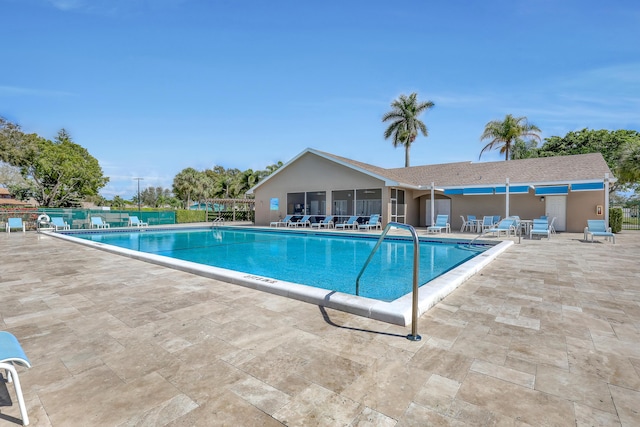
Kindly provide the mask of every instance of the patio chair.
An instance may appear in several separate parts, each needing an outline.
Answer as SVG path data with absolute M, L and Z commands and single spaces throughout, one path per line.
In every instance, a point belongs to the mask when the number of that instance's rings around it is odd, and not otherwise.
M 332 228 L 334 225 L 333 218 L 335 217 L 332 215 L 328 216 L 316 223 L 311 223 L 311 227 L 314 228 L 320 228 L 324 227 L 328 228 Z
M 381 224 L 379 220 L 380 216 L 379 214 L 373 214 L 375 215 L 371 215 L 370 220 L 365 223 L 358 226 L 359 229 L 364 229 L 369 230 L 373 228 L 378 229 L 382 229 Z
M 107 223 L 103 221 L 102 217 L 91 217 L 91 228 L 110 228 L 110 224 Z
M 615 235 L 616 234 L 612 233 L 610 226 L 608 229 L 606 226 L 606 222 L 603 220 L 587 220 L 587 226 L 584 230 L 584 241 L 588 240 L 588 236 L 591 235 L 591 241 L 594 242 L 594 236 L 601 236 L 605 237 L 605 240 L 611 240 L 615 245 Z
M 350 216 L 349 219 L 342 223 L 335 224 L 336 229 L 340 228 L 344 230 L 344 229 L 348 228 L 355 229 L 355 228 L 358 224 L 358 220 L 359 216 Z
M 427 233 L 443 232 L 442 231 L 443 228 L 445 230 L 445 232 L 450 233 L 450 225 L 448 222 L 448 215 L 437 215 L 435 224 L 431 226 L 427 227 Z
M 55 231 L 62 230 L 69 230 L 70 228 L 69 224 L 61 217 L 51 217 L 51 223 L 54 227 Z
M 301 226 L 305 227 L 308 226 L 306 225 L 311 226 L 310 215 L 304 215 L 302 218 L 297 221 L 290 221 L 288 224 L 289 227 L 296 227 Z
M 460 215 L 462 222 L 461 229 L 460 227 L 460 232 L 469 231 L 471 231 L 471 223 L 468 222 L 463 215 Z
M 511 235 L 511 232 L 516 233 L 517 231 L 516 225 L 517 221 L 513 218 L 506 218 L 498 222 L 494 227 L 485 230 L 484 234 L 492 233 L 498 237 L 503 233 L 508 237 Z
M 477 230 L 481 232 L 493 227 L 493 216 L 483 216 L 483 220 L 481 225 L 480 226 L 481 230 Z
M 293 215 L 287 215 L 280 221 L 276 221 L 270 222 L 270 227 L 273 226 L 278 227 L 281 225 L 285 226 L 286 228 L 291 221 L 293 217 Z
M 133 227 L 147 227 L 148 225 L 148 223 L 147 222 L 143 222 L 136 216 L 129 216 L 128 226 Z
M 546 235 L 549 240 L 551 236 L 548 221 L 545 219 L 534 219 L 531 229 L 529 231 L 529 238 L 531 239 L 534 234 L 541 235 Z
M 17 397 L 23 425 L 28 425 L 29 423 L 26 407 L 18 373 L 15 366 L 18 365 L 28 368 L 32 367 L 30 362 L 16 337 L 11 333 L 4 331 L 0 331 L 0 369 L 4 369 L 6 374 L 8 383 L 14 382 L 15 392 Z
M 493 224 L 496 225 L 498 224 L 501 219 L 501 216 L 499 215 L 494 215 L 493 218 Z
M 7 233 L 10 233 L 11 229 L 22 229 L 23 232 L 26 232 L 26 228 L 24 223 L 21 218 L 8 218 L 7 221 L 5 229 Z

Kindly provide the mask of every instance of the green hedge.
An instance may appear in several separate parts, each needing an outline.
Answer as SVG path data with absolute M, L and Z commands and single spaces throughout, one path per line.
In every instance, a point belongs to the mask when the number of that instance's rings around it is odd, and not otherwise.
M 185 223 L 204 222 L 206 221 L 205 212 L 204 210 L 176 210 L 176 223 Z
M 609 225 L 611 228 L 613 233 L 617 233 L 622 230 L 623 216 L 623 212 L 621 208 L 609 208 Z

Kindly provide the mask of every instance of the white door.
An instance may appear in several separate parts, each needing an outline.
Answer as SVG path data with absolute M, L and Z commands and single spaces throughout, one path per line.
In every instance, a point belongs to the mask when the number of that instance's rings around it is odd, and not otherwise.
M 434 199 L 434 209 L 435 211 L 433 216 L 434 220 L 439 215 L 449 215 L 449 223 L 451 223 L 451 199 Z M 431 200 L 426 198 L 426 206 L 425 213 L 426 211 L 425 223 L 427 226 L 431 226 Z
M 550 222 L 555 216 L 554 229 L 557 231 L 566 231 L 566 196 L 545 196 L 545 210 Z

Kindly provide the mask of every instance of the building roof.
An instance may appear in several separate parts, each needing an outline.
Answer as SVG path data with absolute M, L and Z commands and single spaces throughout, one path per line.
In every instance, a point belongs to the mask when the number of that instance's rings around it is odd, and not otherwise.
M 604 180 L 605 174 L 609 174 L 610 181 L 616 181 L 601 153 L 536 158 L 517 160 L 489 162 L 462 162 L 417 166 L 413 167 L 386 169 L 327 153 L 323 154 L 388 177 L 399 182 L 404 182 L 412 186 L 424 187 L 430 186 L 432 182 L 437 186 L 455 187 L 472 186 L 487 186 L 504 184 L 507 177 L 511 185 L 518 184 L 524 185 L 583 182 Z
M 517 160 L 489 162 L 460 162 L 387 169 L 317 150 L 308 148 L 250 190 L 250 193 L 270 178 L 306 153 L 311 153 L 338 163 L 361 172 L 384 180 L 387 186 L 395 186 L 422 189 L 430 188 L 433 182 L 437 188 L 453 188 L 495 186 L 504 185 L 508 178 L 510 185 L 545 185 L 593 182 L 603 182 L 607 173 L 611 182 L 616 181 L 601 153 L 536 158 Z

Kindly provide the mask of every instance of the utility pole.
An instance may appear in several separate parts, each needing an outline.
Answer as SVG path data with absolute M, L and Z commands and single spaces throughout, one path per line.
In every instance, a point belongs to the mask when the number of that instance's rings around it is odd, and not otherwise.
M 137 177 L 135 178 L 132 179 L 139 181 L 138 182 L 137 187 L 137 192 L 138 210 L 140 214 L 141 209 L 140 190 L 140 180 L 142 180 L 145 178 Z

